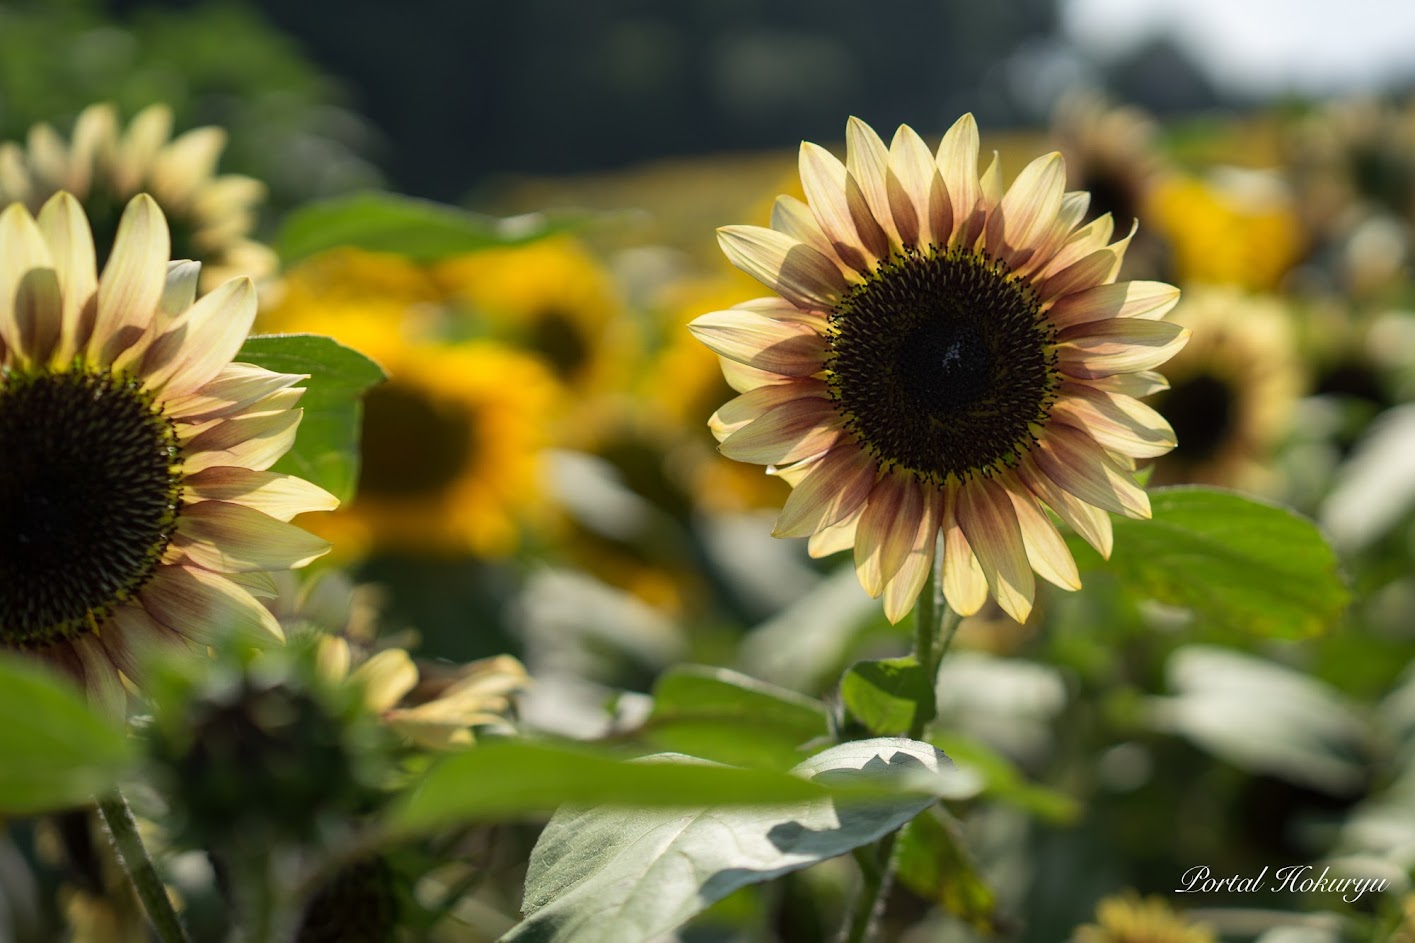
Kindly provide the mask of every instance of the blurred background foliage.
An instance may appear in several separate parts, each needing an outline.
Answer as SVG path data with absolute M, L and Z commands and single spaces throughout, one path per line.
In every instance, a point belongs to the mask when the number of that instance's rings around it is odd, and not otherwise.
M 1415 862 L 1415 374 L 1415 105 L 1399 87 L 1362 98 L 1259 100 L 1233 93 L 1163 36 L 1104 61 L 1089 59 L 1061 29 L 1061 9 L 1048 0 L 912 6 L 907 15 L 864 16 L 847 2 L 438 2 L 170 3 L 0 2 L 0 138 L 24 146 L 38 121 L 66 136 L 86 105 L 111 101 L 124 121 L 156 101 L 170 106 L 178 132 L 211 124 L 227 131 L 219 169 L 261 180 L 269 190 L 251 231 L 282 254 L 282 271 L 263 282 L 262 330 L 324 333 L 372 358 L 390 375 L 363 403 L 360 487 L 340 511 L 301 522 L 335 542 L 327 564 L 379 590 L 378 631 L 436 665 L 514 652 L 535 680 L 518 704 L 522 728 L 646 749 L 673 746 L 686 663 L 724 666 L 813 697 L 826 695 L 849 664 L 907 649 L 840 560 L 809 561 L 801 544 L 768 536 L 785 484 L 717 456 L 704 422 L 731 394 L 714 357 L 683 330 L 692 317 L 766 293 L 719 258 L 711 230 L 732 222 L 765 223 L 773 196 L 796 189 L 793 146 L 801 139 L 836 142 L 850 113 L 885 131 L 904 121 L 933 138 L 962 111 L 974 111 L 1009 174 L 1045 148 L 1063 149 L 1073 181 L 1124 226 L 1141 220 L 1123 277 L 1173 280 L 1186 294 L 1174 316 L 1195 332 L 1155 405 L 1173 420 L 1181 446 L 1153 468 L 1153 484 L 1210 483 L 1292 506 L 1325 529 L 1351 594 L 1309 609 L 1317 631 L 1278 640 L 1179 597 L 1156 600 L 1133 570 L 1088 568 L 1084 593 L 1043 596 L 1026 626 L 989 611 L 967 621 L 940 678 L 935 742 L 983 778 L 979 797 L 949 803 L 923 848 L 966 847 L 941 875 L 914 867 L 893 894 L 888 939 L 1055 943 L 1092 921 L 1102 943 L 1263 939 L 1267 943 L 1400 939 Z M 681 934 L 683 941 L 816 940 L 828 934 L 852 876 L 837 860 L 723 900 Z M 491 940 L 514 922 L 532 826 L 462 836 L 464 874 L 422 874 L 424 897 L 467 885 L 428 939 Z M 1349 905 L 1334 894 L 1172 896 L 1184 871 L 1201 864 L 1221 876 L 1293 864 L 1330 865 L 1390 879 L 1390 890 Z M 60 854 L 27 832 L 0 847 L 0 899 L 46 933 L 61 921 L 49 891 L 74 879 Z M 1128 888 L 1196 911 L 1188 918 L 1130 899 L 1095 908 Z

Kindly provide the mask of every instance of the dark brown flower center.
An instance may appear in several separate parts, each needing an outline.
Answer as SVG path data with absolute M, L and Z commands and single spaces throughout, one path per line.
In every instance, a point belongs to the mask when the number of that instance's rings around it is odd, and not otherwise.
M 939 484 L 951 476 L 961 480 L 1011 465 L 1035 439 L 1031 426 L 1046 420 L 1056 384 L 1054 332 L 1040 311 L 1039 299 L 1029 285 L 1011 276 L 1006 266 L 972 252 L 955 249 L 942 254 L 905 252 L 882 263 L 829 313 L 828 384 L 847 426 L 884 465 L 900 467 Z
M 31 649 L 90 630 L 148 580 L 168 546 L 181 504 L 180 450 L 173 426 L 135 379 L 81 370 L 66 372 L 0 372 L 0 596 L 0 646 Z
M 423 390 L 392 382 L 371 389 L 364 399 L 359 492 L 377 498 L 414 498 L 439 495 L 457 480 L 473 456 L 475 442 L 472 416 L 463 408 L 434 400 Z

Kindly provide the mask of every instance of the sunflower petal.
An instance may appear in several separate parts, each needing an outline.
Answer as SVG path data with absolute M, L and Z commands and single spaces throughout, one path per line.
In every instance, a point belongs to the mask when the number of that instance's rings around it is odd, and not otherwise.
M 772 229 L 752 226 L 726 226 L 718 230 L 719 244 L 731 263 L 801 308 L 828 309 L 838 302 L 850 286 L 837 263 L 805 243 Z
M 1152 369 L 1164 363 L 1181 350 L 1191 334 L 1188 329 L 1174 322 L 1133 319 L 1114 319 L 1075 325 L 1059 333 L 1057 347 L 1058 363 L 1063 373 L 1084 378 L 1102 377 L 1118 373 L 1128 373 Z
M 930 575 L 936 550 L 943 499 L 943 493 L 936 487 L 916 489 L 921 500 L 918 516 L 901 515 L 896 540 L 901 545 L 907 545 L 908 551 L 893 577 L 886 582 L 883 597 L 886 617 L 893 623 L 897 623 L 912 610 Z
M 1153 409 L 1127 396 L 1104 393 L 1079 384 L 1064 383 L 1061 388 L 1065 394 L 1052 407 L 1053 415 L 1058 419 L 1088 434 L 1107 449 L 1135 458 L 1153 458 L 1170 452 L 1175 446 L 1174 433 L 1168 422 Z
M 959 524 L 957 510 L 960 486 L 951 485 L 947 488 L 940 528 L 943 538 L 942 582 L 945 599 L 953 610 L 963 616 L 974 615 L 987 600 L 988 585 L 982 569 Z
M 1016 514 L 1006 493 L 988 478 L 975 478 L 960 487 L 957 515 L 959 523 L 983 570 L 989 589 L 1001 608 L 1018 622 L 1024 622 L 1030 613 L 1035 592 L 1035 581 Z
M 200 433 L 184 445 L 184 469 L 190 474 L 217 466 L 235 466 L 264 471 L 286 453 L 293 444 L 303 411 L 298 409 L 288 409 L 274 412 L 246 415 L 219 421 L 211 428 Z
M 822 335 L 808 326 L 782 321 L 739 309 L 704 314 L 689 324 L 688 328 L 701 342 L 720 355 L 761 370 L 790 377 L 808 377 L 823 370 L 827 343 Z
M 97 277 L 93 237 L 86 217 L 78 201 L 70 194 L 61 192 L 50 199 L 41 210 L 38 220 L 39 229 L 47 245 L 58 277 L 63 304 L 60 320 L 60 337 L 53 355 L 53 363 L 67 363 L 87 344 L 96 314 Z
M 248 592 L 220 575 L 198 567 L 174 565 L 159 567 L 138 595 L 145 609 L 159 624 L 201 644 L 219 644 L 231 634 L 284 638 L 283 630 L 270 611 Z
M 989 251 L 1017 270 L 1033 258 L 1037 245 L 1055 224 L 1061 208 L 1065 183 L 1065 165 L 1060 153 L 1054 152 L 1033 161 L 1022 170 L 988 220 L 986 240 Z
M 850 177 L 857 185 L 872 217 L 888 239 L 892 251 L 902 247 L 900 234 L 894 222 L 887 184 L 889 161 L 889 152 L 875 131 L 861 119 L 852 116 L 847 123 L 847 150 L 846 167 Z
M 273 571 L 298 568 L 329 551 L 329 543 L 291 524 L 279 520 L 248 506 L 217 501 L 204 501 L 184 507 L 178 519 L 174 543 L 197 565 L 219 572 Z
M 1019 525 L 1029 563 L 1034 571 L 1052 584 L 1068 590 L 1081 589 L 1081 582 L 1075 562 L 1062 537 L 1029 490 L 1010 472 L 1005 472 L 998 481 L 1011 501 Z
M 189 502 L 216 501 L 238 504 L 261 512 L 279 521 L 288 521 L 299 514 L 336 509 L 340 503 L 337 497 L 306 480 L 287 474 L 236 467 L 218 467 L 185 476 L 184 491 Z
M 954 246 L 963 244 L 963 238 L 982 196 L 978 175 L 978 165 L 980 146 L 979 134 L 976 122 L 971 114 L 965 114 L 957 120 L 944 136 L 937 151 L 936 161 L 950 203 L 952 219 L 947 245 Z M 943 245 L 940 234 L 935 238 Z
M 830 400 L 811 397 L 791 401 L 773 408 L 728 436 L 718 447 L 722 454 L 739 461 L 761 464 L 784 464 L 801 460 L 827 449 L 841 434 L 839 416 Z
M 1160 319 L 1174 307 L 1180 296 L 1179 289 L 1164 283 L 1145 281 L 1131 281 L 1121 283 L 1100 285 L 1062 296 L 1047 310 L 1046 315 L 1051 324 L 1059 330 L 1079 324 L 1117 318 Z
M 89 357 L 104 365 L 118 365 L 121 356 L 134 347 L 151 325 L 165 286 L 167 265 L 170 255 L 170 238 L 167 223 L 155 201 L 147 194 L 140 194 L 130 201 L 121 218 L 111 254 L 99 280 L 95 326 L 89 344 Z
M 720 442 L 736 431 L 772 409 L 794 400 L 809 397 L 827 398 L 830 394 L 824 381 L 809 378 L 788 383 L 763 386 L 730 400 L 710 417 L 708 425 L 715 438 Z
M 1150 512 L 1148 496 L 1135 482 L 1132 477 L 1086 434 L 1063 424 L 1049 425 L 1031 454 L 1039 470 L 1059 486 L 1084 501 L 1103 509 L 1135 518 L 1149 518 Z
M 933 155 L 921 137 L 908 125 L 900 125 L 890 145 L 890 171 L 886 182 L 890 207 L 897 231 L 904 243 L 922 247 L 933 244 L 945 245 L 952 230 L 952 211 L 947 191 Z
M 910 491 L 918 492 L 919 484 L 912 477 L 896 474 L 887 474 L 875 484 L 868 498 L 858 526 L 855 545 L 854 564 L 861 584 L 871 597 L 880 597 L 886 581 L 893 577 L 908 549 L 891 546 L 895 521 L 903 513 Z

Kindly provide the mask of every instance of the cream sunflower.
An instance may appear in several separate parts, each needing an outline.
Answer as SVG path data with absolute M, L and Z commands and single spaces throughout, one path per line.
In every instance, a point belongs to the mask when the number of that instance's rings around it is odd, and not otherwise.
M 197 300 L 197 265 L 168 261 L 169 229 L 152 198 L 138 195 L 123 213 L 109 261 L 98 278 L 90 227 L 76 199 L 64 192 L 46 202 L 37 219 L 17 203 L 0 215 L 0 483 L 0 647 L 33 655 L 71 673 L 103 706 L 121 710 L 120 671 L 135 677 L 137 656 L 145 646 L 211 642 L 228 631 L 258 630 L 280 636 L 279 624 L 251 593 L 273 590 L 266 572 L 300 566 L 327 550 L 325 542 L 286 522 L 296 513 L 334 508 L 336 498 L 306 481 L 266 470 L 291 447 L 300 419 L 298 377 L 232 361 L 255 316 L 256 295 L 249 279 L 235 279 Z
M 998 163 L 978 175 L 978 128 L 969 114 L 948 130 L 935 156 L 911 128 L 901 127 L 888 148 L 863 121 L 850 120 L 845 164 L 817 145 L 803 143 L 799 165 L 808 204 L 784 196 L 776 203 L 771 228 L 732 226 L 718 231 L 729 259 L 781 295 L 698 317 L 690 329 L 723 359 L 726 376 L 740 395 L 720 409 L 709 422 L 725 456 L 775 466 L 794 488 L 774 529 L 777 536 L 808 536 L 815 556 L 853 546 L 858 578 L 895 622 L 910 610 L 925 583 L 942 536 L 942 584 L 947 601 L 964 616 L 978 611 L 989 594 L 1017 621 L 1027 618 L 1035 592 L 1033 572 L 1068 590 L 1080 585 L 1074 561 L 1044 508 L 1049 507 L 1104 555 L 1111 550 L 1110 512 L 1145 518 L 1149 499 L 1133 478 L 1134 459 L 1161 455 L 1175 444 L 1166 420 L 1135 398 L 1164 387 L 1154 369 L 1183 346 L 1188 331 L 1159 319 L 1178 301 L 1176 288 L 1153 282 L 1114 283 L 1129 237 L 1114 242 L 1108 215 L 1082 226 L 1089 198 L 1064 191 L 1065 167 L 1055 152 L 1031 162 L 1004 193 Z
M 201 289 L 210 290 L 231 278 L 243 275 L 259 280 L 273 274 L 278 264 L 273 250 L 250 239 L 266 190 L 261 181 L 241 175 L 217 175 L 214 169 L 227 141 L 224 129 L 203 126 L 172 137 L 173 115 L 167 105 L 152 105 L 137 114 L 125 129 L 120 129 L 116 111 L 110 104 L 95 104 L 83 110 L 77 118 L 68 143 L 47 123 L 31 128 L 24 148 L 13 142 L 0 143 L 0 207 L 12 202 L 24 203 L 33 213 L 58 191 L 71 192 L 83 206 L 96 237 L 99 264 L 108 256 L 124 204 L 141 191 L 152 195 L 170 222 L 174 257 L 201 261 Z
M 1132 890 L 1123 894 L 1105 898 L 1097 904 L 1096 923 L 1078 928 L 1072 938 L 1073 943 L 1218 943 L 1215 933 L 1208 925 L 1193 922 L 1177 913 L 1161 899 L 1153 896 L 1142 899 Z

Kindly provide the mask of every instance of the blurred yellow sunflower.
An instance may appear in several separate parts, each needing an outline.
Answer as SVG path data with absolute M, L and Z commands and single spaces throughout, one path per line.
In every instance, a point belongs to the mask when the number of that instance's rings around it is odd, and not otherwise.
M 215 168 L 227 140 L 224 130 L 211 126 L 194 129 L 172 138 L 172 111 L 161 103 L 144 109 L 121 131 L 114 106 L 99 103 L 82 110 L 67 142 L 47 123 L 31 127 L 25 147 L 12 142 L 0 143 L 0 205 L 20 202 L 34 212 L 57 191 L 71 192 L 83 206 L 95 235 L 98 263 L 108 258 L 123 205 L 140 192 L 151 194 L 169 221 L 173 258 L 202 262 L 201 289 L 207 291 L 237 275 L 261 280 L 275 273 L 278 260 L 271 249 L 250 239 L 265 192 L 264 184 L 252 178 L 233 174 L 217 175 Z
M 1155 461 L 1154 484 L 1189 482 L 1236 487 L 1263 493 L 1272 490 L 1272 452 L 1287 431 L 1293 410 L 1306 385 L 1290 311 L 1276 298 L 1248 294 L 1233 288 L 1205 286 L 1188 289 L 1170 319 L 1192 331 L 1190 344 L 1166 366 L 1170 388 L 1156 396 L 1155 405 L 1162 410 L 1177 434 L 1179 445 L 1173 452 Z
M 1171 175 L 1156 183 L 1144 207 L 1147 221 L 1159 231 L 1172 250 L 1176 278 L 1183 284 L 1194 282 L 1232 285 L 1253 290 L 1276 289 L 1306 249 L 1292 196 L 1275 176 L 1265 171 L 1229 168 L 1202 179 L 1181 174 Z
M 731 226 L 718 231 L 720 243 L 732 262 L 781 294 L 701 316 L 691 326 L 698 338 L 723 357 L 727 380 L 742 394 L 722 407 L 709 422 L 725 456 L 772 466 L 793 486 L 774 531 L 779 536 L 810 536 L 813 555 L 853 547 L 858 578 L 895 622 L 911 609 L 928 577 L 941 534 L 943 586 L 948 603 L 965 616 L 977 611 L 990 594 L 1018 622 L 1028 617 L 1035 591 L 1033 572 L 1068 590 L 1080 587 L 1075 563 L 1044 508 L 1048 506 L 1105 555 L 1111 550 L 1110 512 L 1147 517 L 1149 498 L 1133 479 L 1134 459 L 1162 455 L 1175 445 L 1168 423 L 1137 399 L 1163 385 L 1153 370 L 1182 347 L 1188 331 L 1160 319 L 1178 300 L 1178 290 L 1156 282 L 1114 283 L 1129 237 L 1113 242 L 1109 216 L 1081 226 L 1089 198 L 1064 191 L 1065 163 L 1056 152 L 1029 163 L 1005 193 L 997 163 L 979 176 L 977 126 L 969 114 L 948 130 L 936 155 L 905 125 L 888 148 L 864 122 L 849 121 L 845 164 L 817 145 L 803 143 L 799 165 L 809 205 L 785 196 L 777 202 L 770 228 Z
M 78 201 L 63 192 L 47 201 L 36 219 L 19 203 L 0 213 L 0 438 L 5 454 L 0 476 L 0 647 L 32 654 L 78 678 L 94 700 L 116 711 L 124 702 L 118 672 L 136 676 L 136 653 L 145 646 L 211 642 L 227 631 L 257 630 L 280 636 L 279 624 L 244 586 L 269 587 L 267 572 L 300 566 L 328 550 L 325 542 L 286 522 L 297 513 L 334 508 L 334 497 L 302 479 L 265 471 L 291 447 L 300 419 L 298 377 L 232 361 L 255 318 L 256 294 L 249 279 L 235 279 L 197 300 L 198 265 L 168 262 L 169 234 L 163 214 L 151 197 L 137 196 L 122 215 L 108 262 L 98 277 L 92 236 Z
M 556 378 L 571 391 L 564 431 L 573 437 L 594 423 L 593 398 L 624 389 L 631 373 L 637 341 L 610 273 L 578 242 L 569 237 L 551 237 L 519 246 L 486 250 L 449 259 L 433 266 L 432 273 L 449 300 L 466 308 L 469 316 L 484 322 L 493 337 L 533 352 L 548 364 Z
M 1160 898 L 1153 896 L 1142 899 L 1132 890 L 1124 894 L 1105 898 L 1097 904 L 1096 923 L 1077 928 L 1072 938 L 1072 943 L 1219 943 L 1216 935 L 1207 925 L 1194 923 L 1179 915 Z

